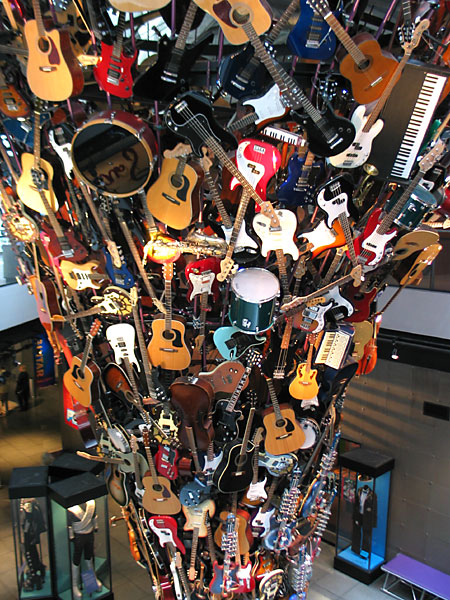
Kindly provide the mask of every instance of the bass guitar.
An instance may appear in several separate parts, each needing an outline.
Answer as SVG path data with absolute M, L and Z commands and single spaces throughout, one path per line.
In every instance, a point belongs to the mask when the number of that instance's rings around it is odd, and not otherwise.
M 172 291 L 173 263 L 163 264 L 162 268 L 165 284 L 165 291 L 166 313 L 164 318 L 154 319 L 151 324 L 152 330 L 152 338 L 147 348 L 150 361 L 155 367 L 159 366 L 168 370 L 182 370 L 188 367 L 191 361 L 191 356 L 185 342 L 185 325 L 180 318 L 173 318 L 172 313 Z
M 170 39 L 164 35 L 158 42 L 158 58 L 155 64 L 151 67 L 136 80 L 133 90 L 135 96 L 152 100 L 162 100 L 174 98 L 178 93 L 187 91 L 189 84 L 189 75 L 192 68 L 203 51 L 211 42 L 214 34 L 203 35 L 192 47 L 186 48 L 187 37 L 192 27 L 198 8 L 197 4 L 191 0 L 187 10 L 177 39 Z
M 87 408 L 91 405 L 93 394 L 93 383 L 100 373 L 98 366 L 92 361 L 88 361 L 89 354 L 91 350 L 93 338 L 96 336 L 101 326 L 101 320 L 95 319 L 86 337 L 86 342 L 82 357 L 74 356 L 69 370 L 64 374 L 63 381 L 67 390 L 78 403 Z
M 121 98 L 130 98 L 133 93 L 133 84 L 131 70 L 137 56 L 137 50 L 135 50 L 131 56 L 126 56 L 123 51 L 123 35 L 125 24 L 125 12 L 120 12 L 116 33 L 116 38 L 113 45 L 105 44 L 102 40 L 101 47 L 101 58 L 98 64 L 95 65 L 93 70 L 94 76 L 100 88 L 108 93 Z
M 32 92 L 40 99 L 55 102 L 62 102 L 73 96 L 79 95 L 82 91 L 84 86 L 84 79 L 82 70 L 73 52 L 68 31 L 53 29 L 47 30 L 44 23 L 39 0 L 32 0 L 32 3 L 35 19 L 29 19 L 25 22 L 24 33 L 27 48 L 29 52 L 26 71 L 28 83 Z

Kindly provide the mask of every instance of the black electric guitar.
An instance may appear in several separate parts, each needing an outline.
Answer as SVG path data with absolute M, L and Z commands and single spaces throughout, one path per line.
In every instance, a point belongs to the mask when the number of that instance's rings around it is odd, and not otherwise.
M 158 45 L 158 61 L 141 75 L 134 85 L 133 89 L 135 96 L 153 100 L 162 100 L 173 97 L 180 92 L 188 90 L 188 79 L 192 66 L 196 63 L 198 58 L 214 37 L 212 33 L 203 37 L 194 45 L 186 50 L 186 41 L 194 20 L 198 6 L 191 0 L 177 39 L 169 39 L 166 35 L 161 38 Z
M 253 27 L 251 10 L 243 3 L 231 11 L 230 18 L 234 25 L 243 29 L 254 49 L 256 55 L 266 67 L 274 81 L 279 86 L 283 104 L 292 111 L 302 109 L 306 115 L 303 119 L 304 127 L 308 135 L 310 151 L 320 156 L 332 156 L 339 153 L 350 146 L 355 136 L 355 129 L 352 123 L 347 119 L 336 116 L 330 108 L 326 105 L 324 113 L 319 112 L 297 83 L 276 61 L 264 45 Z

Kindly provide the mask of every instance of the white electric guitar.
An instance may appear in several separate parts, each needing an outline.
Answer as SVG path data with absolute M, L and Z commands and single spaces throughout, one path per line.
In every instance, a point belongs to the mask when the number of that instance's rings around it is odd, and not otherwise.
M 356 168 L 364 164 L 367 160 L 371 152 L 373 139 L 380 133 L 384 126 L 384 122 L 378 118 L 388 98 L 399 79 L 403 69 L 412 54 L 413 49 L 419 44 L 422 34 L 430 26 L 430 21 L 426 19 L 418 24 L 410 41 L 403 44 L 404 55 L 401 60 L 374 108 L 370 114 L 365 117 L 366 105 L 359 105 L 352 116 L 351 120 L 356 130 L 355 138 L 351 145 L 343 152 L 327 159 L 327 161 L 335 167 L 342 168 Z
M 120 364 L 125 361 L 136 366 L 137 370 L 140 371 L 140 367 L 134 352 L 135 342 L 135 329 L 131 324 L 123 323 L 111 325 L 106 329 L 106 337 L 114 351 L 115 359 L 116 363 Z
M 297 227 L 297 218 L 295 214 L 289 210 L 285 209 L 277 209 L 276 213 L 279 219 L 280 225 L 280 229 L 274 230 L 270 228 L 270 219 L 261 213 L 256 214 L 253 220 L 253 229 L 262 242 L 261 253 L 265 258 L 270 250 L 282 250 L 284 254 L 290 254 L 295 262 L 299 256 L 299 250 L 296 245 L 293 238 Z
M 259 125 L 265 122 L 273 121 L 277 117 L 282 117 L 289 111 L 283 104 L 279 86 L 275 83 L 265 94 L 259 97 L 246 100 L 242 104 L 246 106 L 250 105 L 254 110 L 254 112 L 232 123 L 228 128 L 232 132 L 252 124 Z
M 211 271 L 205 271 L 200 273 L 196 273 L 190 272 L 189 277 L 193 288 L 189 300 L 191 300 L 196 296 L 204 294 L 211 294 L 212 285 L 214 281 L 215 277 L 215 273 Z

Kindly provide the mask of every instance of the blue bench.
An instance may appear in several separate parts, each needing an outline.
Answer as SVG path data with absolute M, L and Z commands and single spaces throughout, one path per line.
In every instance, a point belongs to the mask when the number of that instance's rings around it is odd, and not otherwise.
M 399 600 L 425 600 L 425 594 L 431 594 L 430 600 L 442 599 L 445 600 L 450 600 L 450 575 L 447 575 L 438 570 L 426 565 L 400 553 L 393 559 L 381 567 L 386 574 L 385 580 L 381 590 Z M 392 590 L 397 587 L 402 587 L 402 590 L 410 593 L 411 595 L 407 597 L 399 595 Z

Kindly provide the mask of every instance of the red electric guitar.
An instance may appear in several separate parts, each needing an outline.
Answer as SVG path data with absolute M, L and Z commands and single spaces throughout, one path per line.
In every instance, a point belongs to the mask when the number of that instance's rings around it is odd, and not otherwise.
M 99 87 L 108 93 L 121 98 L 130 98 L 132 95 L 132 90 L 133 82 L 131 72 L 131 68 L 137 57 L 137 51 L 135 50 L 132 56 L 126 56 L 123 52 L 123 34 L 125 23 L 125 13 L 121 12 L 119 18 L 116 35 L 116 40 L 112 46 L 101 42 L 101 60 L 93 69 L 94 75 Z

